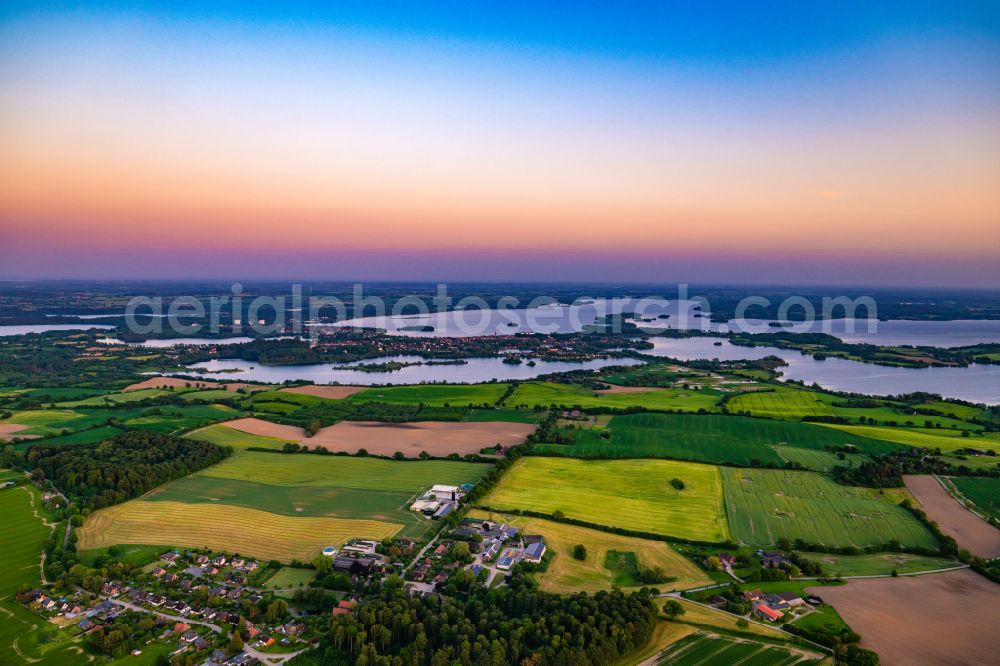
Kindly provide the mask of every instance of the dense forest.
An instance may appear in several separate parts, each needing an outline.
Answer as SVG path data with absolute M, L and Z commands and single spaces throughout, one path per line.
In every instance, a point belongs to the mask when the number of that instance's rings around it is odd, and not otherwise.
M 494 666 L 527 664 L 581 666 L 610 663 L 648 642 L 658 615 L 649 590 L 627 594 L 617 591 L 564 596 L 538 591 L 530 579 L 515 577 L 508 586 L 491 590 L 472 584 L 464 596 L 409 597 L 402 589 L 401 580 L 388 579 L 380 595 L 366 600 L 355 615 L 336 616 L 318 656 L 320 663 L 368 666 L 404 664 L 414 665 L 489 664 Z
M 86 508 L 96 509 L 119 503 L 138 496 L 165 482 L 187 475 L 222 460 L 230 454 L 229 450 L 214 444 L 164 434 L 142 431 L 130 431 L 103 442 L 62 447 L 35 446 L 28 450 L 27 461 L 35 479 L 48 479 L 71 500 Z

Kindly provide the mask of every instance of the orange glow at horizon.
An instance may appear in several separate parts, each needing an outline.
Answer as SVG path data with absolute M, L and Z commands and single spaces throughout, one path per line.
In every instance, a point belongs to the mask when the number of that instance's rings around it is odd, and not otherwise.
M 957 261 L 1000 259 L 1000 115 L 993 112 L 995 99 L 914 103 L 916 93 L 894 79 L 866 78 L 862 66 L 882 54 L 877 44 L 841 67 L 821 60 L 704 81 L 700 70 L 623 68 L 619 62 L 580 61 L 567 70 L 541 57 L 487 54 L 466 59 L 453 54 L 394 52 L 389 46 L 269 36 L 287 49 L 250 48 L 237 39 L 223 48 L 144 26 L 64 53 L 39 55 L 26 37 L 8 50 L 12 65 L 0 104 L 0 240 L 20 248 L 51 248 L 52 257 L 85 249 L 218 247 L 253 251 L 333 248 L 366 251 L 499 251 L 600 252 L 612 256 L 665 253 L 771 256 L 777 251 L 813 256 L 949 257 Z M 174 63 L 174 38 L 194 50 Z M 342 56 L 358 49 L 372 55 L 374 65 Z M 128 59 L 138 43 L 146 50 L 136 61 Z

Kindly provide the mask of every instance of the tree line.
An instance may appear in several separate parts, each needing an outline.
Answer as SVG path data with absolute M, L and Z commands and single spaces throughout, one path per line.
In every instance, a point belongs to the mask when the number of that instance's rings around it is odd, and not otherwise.
M 214 444 L 158 433 L 137 430 L 127 432 L 99 443 L 83 443 L 65 447 L 32 446 L 27 453 L 27 463 L 35 480 L 49 480 L 72 500 L 85 508 L 96 509 L 119 503 L 138 496 L 168 481 L 185 476 L 224 459 L 230 454 L 230 450 Z

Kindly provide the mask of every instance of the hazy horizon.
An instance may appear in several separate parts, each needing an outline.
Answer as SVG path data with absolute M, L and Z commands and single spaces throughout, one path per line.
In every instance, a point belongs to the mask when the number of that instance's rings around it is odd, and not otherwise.
M 0 278 L 198 278 L 289 279 L 655 281 L 989 287 L 1000 283 L 1000 10 L 987 2 L 945 6 L 918 3 L 702 8 L 639 5 L 546 7 L 505 3 L 502 9 L 453 3 L 364 7 L 172 2 L 6 3 L 0 9 Z

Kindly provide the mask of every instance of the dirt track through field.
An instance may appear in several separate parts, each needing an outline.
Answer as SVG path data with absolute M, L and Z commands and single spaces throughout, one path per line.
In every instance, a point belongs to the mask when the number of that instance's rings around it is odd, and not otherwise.
M 365 390 L 366 387 L 351 386 L 334 386 L 312 385 L 306 385 L 302 386 L 283 388 L 279 391 L 308 395 L 329 399 L 343 399 L 361 391 Z
M 808 588 L 807 592 L 815 594 L 834 607 L 852 629 L 862 635 L 862 646 L 877 651 L 884 666 L 963 666 L 996 664 L 1000 647 L 1000 587 L 967 568 L 959 571 L 911 577 L 852 580 L 845 586 Z
M 362 422 L 342 422 L 321 429 L 311 438 L 306 437 L 302 428 L 274 423 L 254 418 L 246 418 L 228 422 L 223 425 L 245 432 L 287 440 L 313 447 L 320 446 L 329 450 L 353 453 L 362 448 L 373 454 L 390 456 L 401 451 L 406 457 L 416 457 L 422 450 L 433 456 L 445 456 L 452 453 L 464 454 L 477 453 L 483 448 L 500 444 L 505 447 L 520 443 L 536 428 L 531 424 L 504 422 L 450 422 L 428 421 L 404 423 Z
M 967 549 L 975 555 L 988 558 L 1000 556 L 1000 531 L 993 527 L 965 508 L 952 497 L 947 492 L 932 475 L 909 475 L 904 477 L 904 483 L 919 503 L 930 519 L 936 522 L 944 533 L 953 537 L 961 548 Z

